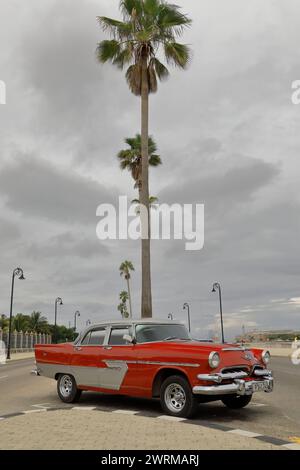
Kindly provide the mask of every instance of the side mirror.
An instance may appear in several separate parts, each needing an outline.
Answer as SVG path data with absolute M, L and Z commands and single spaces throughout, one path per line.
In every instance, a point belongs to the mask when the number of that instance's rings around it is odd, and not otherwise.
M 135 342 L 134 338 L 132 336 L 125 334 L 123 337 L 124 340 L 129 343 L 134 344 Z

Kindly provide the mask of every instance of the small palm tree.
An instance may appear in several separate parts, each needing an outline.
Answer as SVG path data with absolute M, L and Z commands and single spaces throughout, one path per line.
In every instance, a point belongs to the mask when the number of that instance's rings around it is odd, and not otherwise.
M 122 318 L 128 318 L 129 316 L 127 308 L 128 294 L 126 291 L 121 291 L 119 298 L 121 302 L 118 306 L 118 310 L 120 311 Z
M 130 147 L 122 150 L 117 155 L 120 162 L 120 168 L 123 170 L 127 170 L 130 172 L 135 183 L 135 188 L 138 188 L 139 194 L 139 199 L 141 198 L 142 178 L 142 167 L 141 144 L 141 134 L 136 134 L 135 138 L 126 138 L 125 143 Z M 162 162 L 161 158 L 157 153 L 157 146 L 153 138 L 149 136 L 148 142 L 149 164 L 150 167 L 156 167 L 163 163 Z
M 156 205 L 158 204 L 158 198 L 154 196 L 150 196 L 149 199 L 149 208 L 152 209 L 156 209 Z M 140 210 L 139 206 L 140 202 L 140 199 L 134 199 L 130 202 L 133 204 L 137 204 L 136 213 L 138 215 L 140 214 Z
M 97 18 L 102 30 L 110 32 L 111 40 L 104 40 L 98 44 L 97 51 L 98 60 L 102 63 L 109 62 L 121 69 L 127 68 L 126 79 L 132 93 L 141 98 L 141 154 L 142 166 L 140 202 L 149 210 L 149 183 L 148 179 L 149 167 L 148 146 L 149 140 L 149 94 L 157 91 L 158 81 L 166 79 L 169 75 L 168 68 L 157 58 L 164 56 L 167 64 L 183 69 L 187 67 L 190 57 L 189 47 L 176 41 L 182 35 L 186 27 L 190 26 L 191 20 L 181 12 L 179 7 L 164 0 L 120 0 L 120 7 L 123 17 L 121 21 L 101 16 Z M 150 252 L 150 234 L 149 219 L 142 222 L 142 231 L 146 236 L 142 236 L 142 306 L 141 310 L 142 318 L 152 317 L 151 273 Z M 148 227 L 148 233 L 144 228 Z
M 130 318 L 132 318 L 132 308 L 131 299 L 130 284 L 129 282 L 131 277 L 130 272 L 135 270 L 131 261 L 126 260 L 120 265 L 119 272 L 120 270 L 120 275 L 124 277 L 127 282 L 128 296 L 129 304 L 129 308 Z

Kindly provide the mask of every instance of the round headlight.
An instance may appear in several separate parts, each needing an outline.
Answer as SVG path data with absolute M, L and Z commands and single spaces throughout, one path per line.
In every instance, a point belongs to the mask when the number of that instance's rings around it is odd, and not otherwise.
M 268 350 L 264 350 L 261 357 L 264 364 L 267 365 L 269 363 L 270 359 L 271 356 L 269 351 Z
M 212 351 L 209 355 L 208 362 L 211 368 L 213 368 L 213 369 L 218 367 L 220 363 L 220 357 L 218 352 Z

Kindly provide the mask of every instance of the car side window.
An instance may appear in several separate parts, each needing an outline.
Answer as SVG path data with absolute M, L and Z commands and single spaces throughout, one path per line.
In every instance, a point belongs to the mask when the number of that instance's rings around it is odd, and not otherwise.
M 131 335 L 131 328 L 129 327 L 123 327 L 119 328 L 115 327 L 117 328 L 112 328 L 111 331 L 109 341 L 109 345 L 125 345 L 132 344 L 123 339 L 124 334 L 125 335 Z
M 104 328 L 100 328 L 102 329 L 97 329 L 89 331 L 86 335 L 81 342 L 81 345 L 96 345 L 100 346 L 103 345 L 106 334 L 106 329 Z

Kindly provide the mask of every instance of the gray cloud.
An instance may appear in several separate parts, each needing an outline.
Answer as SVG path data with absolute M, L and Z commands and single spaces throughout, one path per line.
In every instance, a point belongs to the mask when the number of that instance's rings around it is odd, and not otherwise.
M 79 235 L 72 235 L 69 231 L 58 235 L 47 240 L 42 244 L 39 245 L 36 243 L 30 245 L 27 251 L 28 256 L 29 256 L 36 260 L 42 260 L 51 257 L 83 258 L 85 259 L 92 258 L 96 256 L 101 257 L 109 254 L 109 249 L 102 243 L 96 239 L 95 234 L 89 238 L 82 238 L 81 240 Z
M 20 237 L 20 231 L 15 223 L 13 223 L 9 220 L 8 219 L 0 218 L 0 242 L 2 246 L 8 242 L 14 241 Z
M 78 175 L 74 172 L 56 168 L 50 163 L 24 156 L 13 163 L 3 168 L 0 174 L 0 190 L 9 208 L 21 214 L 44 218 L 70 224 L 95 223 L 95 215 L 97 206 L 102 203 L 113 202 L 114 199 L 106 188 L 90 178 L 86 178 Z

